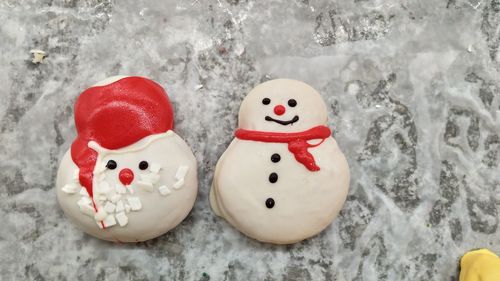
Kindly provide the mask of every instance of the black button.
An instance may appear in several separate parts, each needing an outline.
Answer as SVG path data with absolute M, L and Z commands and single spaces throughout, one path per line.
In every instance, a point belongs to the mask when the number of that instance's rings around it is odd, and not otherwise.
M 270 174 L 269 177 L 269 181 L 272 183 L 276 183 L 278 179 L 278 177 L 277 173 L 274 173 L 274 172 Z
M 292 99 L 288 100 L 288 104 L 290 107 L 294 107 L 298 104 L 297 103 L 295 99 Z
M 271 156 L 271 161 L 275 163 L 279 162 L 281 159 L 280 155 L 276 153 Z
M 115 169 L 117 167 L 117 163 L 113 160 L 109 160 L 106 165 L 107 168 L 111 170 Z
M 271 100 L 268 98 L 264 98 L 262 101 L 263 104 L 266 105 L 270 104 Z
M 139 169 L 141 170 L 145 170 L 147 169 L 149 165 L 147 161 L 141 161 L 139 164 Z
M 271 198 L 269 198 L 265 201 L 266 207 L 270 209 L 274 207 L 275 203 L 275 201 Z

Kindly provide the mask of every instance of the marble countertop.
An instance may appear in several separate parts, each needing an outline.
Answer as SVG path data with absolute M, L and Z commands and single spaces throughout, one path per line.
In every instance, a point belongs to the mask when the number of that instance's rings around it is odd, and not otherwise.
M 343 1 L 285 0 L 259 1 L 228 0 L 210 1 L 193 0 L 181 1 L 128 0 L 124 1 L 74 0 L 2 0 L 0 6 L 0 280 L 392 280 L 455 280 L 460 256 L 472 248 L 487 247 L 500 254 L 499 212 L 500 208 L 499 172 L 500 124 L 500 0 Z M 176 110 L 176 130 L 190 144 L 199 162 L 200 192 L 194 209 L 185 221 L 173 231 L 152 241 L 136 244 L 115 244 L 98 240 L 81 232 L 65 218 L 56 201 L 54 186 L 58 162 L 75 136 L 72 106 L 77 95 L 85 88 L 106 77 L 117 74 L 143 75 L 158 81 L 167 89 Z M 248 91 L 263 80 L 285 77 L 303 80 L 319 90 L 329 106 L 329 124 L 351 167 L 352 180 L 348 199 L 338 219 L 319 236 L 291 246 L 265 245 L 247 238 L 210 211 L 208 193 L 216 162 L 232 138 L 240 103 Z M 48 55 L 40 65 L 31 63 L 30 49 L 43 49 Z

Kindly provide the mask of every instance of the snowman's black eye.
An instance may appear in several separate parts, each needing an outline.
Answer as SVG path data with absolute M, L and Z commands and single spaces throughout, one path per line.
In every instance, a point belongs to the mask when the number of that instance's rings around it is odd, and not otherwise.
M 288 100 L 288 105 L 291 107 L 295 107 L 297 105 L 297 101 L 295 99 L 292 99 Z
M 145 170 L 147 169 L 149 165 L 147 161 L 141 161 L 139 164 L 139 169 L 141 170 Z
M 107 168 L 111 170 L 115 170 L 113 169 L 117 168 L 117 163 L 113 160 L 109 160 L 106 165 Z
M 268 98 L 264 98 L 262 101 L 263 104 L 266 105 L 270 104 L 271 100 Z

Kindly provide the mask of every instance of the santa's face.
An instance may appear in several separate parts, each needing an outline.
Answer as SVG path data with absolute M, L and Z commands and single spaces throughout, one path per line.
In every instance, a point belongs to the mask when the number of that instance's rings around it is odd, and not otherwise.
M 172 130 L 167 133 L 149 136 L 129 146 L 115 150 L 107 150 L 94 143 L 88 145 L 98 152 L 98 157 L 94 171 L 93 190 L 92 198 L 85 192 L 77 192 L 71 193 L 65 192 L 64 186 L 71 184 L 78 169 L 68 154 L 63 158 L 58 176 L 58 199 L 66 214 L 87 232 L 102 239 L 128 242 L 143 241 L 158 236 L 177 225 L 190 211 L 196 197 L 197 189 L 196 162 L 189 148 L 181 138 L 176 135 Z M 95 208 L 91 205 L 93 200 Z
M 132 190 L 147 186 L 148 184 L 155 185 L 159 185 L 166 184 L 165 179 L 161 178 L 161 171 L 166 164 L 161 150 L 163 150 L 156 142 L 160 141 L 154 138 L 157 136 L 151 136 L 124 148 L 116 150 L 104 150 L 99 152 L 99 158 L 96 164 L 96 172 L 101 165 L 102 173 L 99 180 L 97 178 L 97 186 L 99 186 L 99 181 L 104 181 L 113 186 L 117 185 L 125 187 Z
M 292 132 L 303 131 L 319 125 L 324 125 L 327 120 L 326 106 L 318 92 L 308 85 L 299 81 L 284 79 L 276 79 L 261 84 L 252 90 L 246 97 L 242 103 L 239 114 L 239 128 L 250 130 L 280 132 Z

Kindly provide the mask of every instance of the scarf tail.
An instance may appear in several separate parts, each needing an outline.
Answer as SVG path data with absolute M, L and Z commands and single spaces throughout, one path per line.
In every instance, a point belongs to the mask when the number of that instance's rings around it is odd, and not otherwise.
M 306 140 L 301 139 L 290 142 L 288 145 L 289 150 L 294 156 L 297 161 L 305 166 L 308 170 L 313 171 L 318 171 L 321 169 L 320 168 L 316 163 L 313 155 L 308 151 L 309 145 Z

